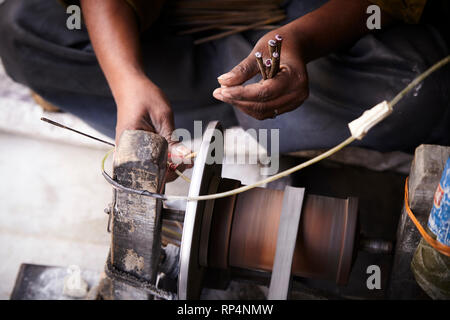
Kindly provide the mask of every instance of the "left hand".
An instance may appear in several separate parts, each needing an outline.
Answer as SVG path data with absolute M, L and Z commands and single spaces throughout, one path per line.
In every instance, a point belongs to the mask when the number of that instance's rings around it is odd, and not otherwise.
M 258 42 L 248 57 L 235 67 L 229 72 L 219 77 L 218 80 L 222 87 L 217 89 L 213 92 L 213 96 L 217 99 L 230 104 L 238 108 L 245 113 L 259 120 L 273 118 L 277 115 L 294 110 L 301 105 L 308 96 L 309 92 L 306 68 L 306 64 L 302 55 L 302 49 L 301 40 L 299 36 L 290 30 L 290 26 L 286 25 L 263 36 Z M 243 86 L 242 84 L 256 75 L 259 71 L 255 56 L 255 52 L 261 52 L 264 58 L 268 58 L 268 40 L 274 39 L 276 34 L 280 34 L 284 39 L 282 45 L 280 70 L 274 78 L 261 81 L 259 83 Z

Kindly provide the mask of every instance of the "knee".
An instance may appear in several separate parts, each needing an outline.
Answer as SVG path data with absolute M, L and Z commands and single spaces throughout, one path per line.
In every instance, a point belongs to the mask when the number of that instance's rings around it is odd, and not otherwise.
M 26 41 L 26 30 L 22 28 L 21 24 L 24 7 L 27 1 L 21 0 L 8 0 L 1 5 L 0 6 L 0 39 L 2 39 L 2 43 L 0 46 L 0 57 L 3 64 L 8 75 L 16 81 L 21 82 L 20 70 L 22 49 L 21 51 L 20 49 Z
M 0 5 L 0 37 L 2 40 L 2 46 L 0 46 L 0 50 L 5 47 L 5 41 L 8 41 L 14 38 L 14 34 L 16 33 L 18 23 L 17 14 L 20 0 L 16 1 L 7 1 Z
M 51 80 L 49 75 L 53 75 L 49 69 L 58 72 L 61 61 L 69 61 L 69 52 L 73 58 L 75 50 L 68 47 L 73 43 L 79 43 L 86 42 L 87 34 L 80 32 L 72 32 L 65 28 L 65 21 L 66 17 L 64 9 L 56 0 L 6 0 L 0 7 L 0 38 L 2 42 L 0 46 L 0 56 L 6 72 L 13 80 L 28 86 L 37 91 L 44 86 L 48 86 Z M 75 54 L 85 60 L 88 55 L 78 50 Z M 52 84 L 57 84 L 64 75 L 54 80 Z M 46 81 L 42 81 L 42 75 L 46 75 Z
M 34 1 L 16 0 L 8 0 L 0 5 L 0 36 L 2 40 L 2 44 L 5 40 L 8 41 L 19 41 L 24 38 L 23 36 L 27 33 L 24 22 L 28 21 L 39 20 L 34 17 L 33 19 L 32 12 L 33 8 L 29 5 Z M 0 49 L 4 47 L 3 44 Z

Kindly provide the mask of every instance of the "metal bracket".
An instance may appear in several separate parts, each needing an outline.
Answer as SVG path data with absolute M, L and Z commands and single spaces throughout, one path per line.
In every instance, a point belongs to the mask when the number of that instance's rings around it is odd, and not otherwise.
M 116 208 L 117 190 L 115 189 L 113 189 L 113 199 L 112 203 L 109 204 L 107 208 L 104 209 L 104 211 L 109 217 L 108 216 L 107 232 L 110 233 L 111 233 L 111 224 Z
M 300 220 L 305 189 L 303 188 L 296 188 L 287 186 L 284 193 L 283 203 L 278 230 L 277 244 L 268 296 L 268 300 L 283 300 L 287 299 L 290 286 L 292 262 Z

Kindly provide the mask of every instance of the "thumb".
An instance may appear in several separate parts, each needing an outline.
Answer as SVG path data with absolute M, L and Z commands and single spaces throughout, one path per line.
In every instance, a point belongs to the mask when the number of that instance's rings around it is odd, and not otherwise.
M 156 132 L 167 140 L 169 146 L 177 142 L 172 140 L 172 133 L 174 130 L 174 119 L 172 111 L 170 107 L 165 106 L 164 110 L 159 110 L 156 112 L 152 112 L 151 117 L 152 122 Z
M 174 124 L 173 120 L 174 119 L 169 116 L 168 116 L 160 123 L 160 127 L 158 133 L 166 139 L 169 145 L 170 146 L 177 143 L 179 141 L 173 140 L 172 139 L 172 134 L 174 130 Z
M 233 86 L 240 85 L 250 79 L 254 77 L 258 72 L 258 66 L 255 57 L 252 52 L 251 54 L 229 72 L 222 75 L 218 77 L 219 83 L 223 86 Z

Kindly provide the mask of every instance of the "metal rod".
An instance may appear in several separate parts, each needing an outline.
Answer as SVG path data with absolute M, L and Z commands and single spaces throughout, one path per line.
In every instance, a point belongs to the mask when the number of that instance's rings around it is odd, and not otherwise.
M 262 56 L 261 52 L 256 52 L 255 55 L 257 61 L 258 67 L 262 76 L 263 80 L 265 80 L 267 79 L 266 70 L 265 72 L 265 67 Z
M 268 78 L 270 79 L 274 77 L 277 74 L 279 70 L 280 62 L 279 53 L 277 52 L 273 52 L 272 56 L 270 74 L 269 72 Z
M 272 39 L 268 41 L 268 44 L 269 56 L 272 57 L 273 53 L 277 51 L 277 44 L 275 40 Z
M 272 65 L 272 63 L 271 59 L 266 59 L 265 64 L 265 70 L 267 78 L 269 77 Z
M 58 127 L 69 130 L 76 133 L 92 139 L 103 143 L 111 146 L 115 147 L 115 144 L 111 143 L 96 137 L 90 135 L 79 131 L 61 124 L 52 120 L 48 119 L 44 117 L 41 117 L 42 122 L 43 121 L 51 124 Z
M 281 56 L 281 48 L 283 39 L 281 35 L 277 34 L 275 37 L 277 47 L 277 51 Z

